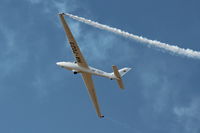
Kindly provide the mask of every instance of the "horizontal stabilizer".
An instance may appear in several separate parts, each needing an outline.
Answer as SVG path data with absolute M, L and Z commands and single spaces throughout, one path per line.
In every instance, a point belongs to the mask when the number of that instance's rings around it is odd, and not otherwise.
M 121 76 L 118 70 L 117 66 L 112 65 L 114 66 L 112 66 L 114 72 L 114 76 L 115 75 L 117 79 L 116 79 L 119 87 L 122 89 L 124 89 L 124 86 L 122 81 Z

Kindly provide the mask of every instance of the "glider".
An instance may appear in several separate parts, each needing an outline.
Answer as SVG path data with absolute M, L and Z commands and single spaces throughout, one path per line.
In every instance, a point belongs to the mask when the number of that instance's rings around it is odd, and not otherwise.
M 119 70 L 118 69 L 116 66 L 112 66 L 114 72 L 110 73 L 105 72 L 101 70 L 94 68 L 88 65 L 79 48 L 76 41 L 73 36 L 67 23 L 64 18 L 65 14 L 64 13 L 60 13 L 59 16 L 60 18 L 65 31 L 74 56 L 76 61 L 74 62 L 57 62 L 56 64 L 61 67 L 69 70 L 73 71 L 74 74 L 80 73 L 81 74 L 86 87 L 87 87 L 89 94 L 95 108 L 97 114 L 99 118 L 103 118 L 104 117 L 101 113 L 97 98 L 93 82 L 92 77 L 92 75 L 103 76 L 101 77 L 106 77 L 112 80 L 116 80 L 118 84 L 121 89 L 124 89 L 124 86 L 122 80 L 122 76 L 124 76 L 127 72 L 131 70 L 131 68 L 123 68 Z

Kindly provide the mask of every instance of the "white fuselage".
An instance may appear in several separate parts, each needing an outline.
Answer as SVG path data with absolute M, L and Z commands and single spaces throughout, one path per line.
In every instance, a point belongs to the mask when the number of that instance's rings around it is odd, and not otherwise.
M 81 73 L 88 73 L 99 76 L 106 77 L 112 79 L 116 79 L 116 76 L 112 73 L 108 73 L 103 71 L 89 66 L 88 68 L 85 68 L 78 65 L 77 63 L 73 62 L 57 62 L 56 64 L 61 67 L 72 71 L 74 72 Z

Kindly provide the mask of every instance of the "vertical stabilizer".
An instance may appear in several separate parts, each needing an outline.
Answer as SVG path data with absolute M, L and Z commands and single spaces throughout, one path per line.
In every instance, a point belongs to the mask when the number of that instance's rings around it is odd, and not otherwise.
M 119 70 L 118 70 L 121 77 L 123 77 L 127 72 L 131 70 L 131 68 L 130 68 L 124 67 L 126 68 L 123 68 Z

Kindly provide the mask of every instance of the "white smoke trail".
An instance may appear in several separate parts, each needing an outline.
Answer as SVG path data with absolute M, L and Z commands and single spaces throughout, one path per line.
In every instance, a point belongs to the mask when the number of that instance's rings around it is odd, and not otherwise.
M 172 45 L 155 40 L 151 40 L 147 38 L 140 36 L 134 35 L 116 28 L 111 27 L 103 24 L 86 19 L 82 17 L 80 17 L 67 13 L 64 14 L 74 19 L 87 24 L 103 30 L 106 30 L 125 37 L 133 39 L 142 43 L 149 44 L 151 46 L 153 46 L 164 50 L 172 53 L 188 57 L 198 59 L 200 59 L 200 51 L 195 51 L 191 49 L 186 48 L 188 49 L 177 47 L 179 46 Z

